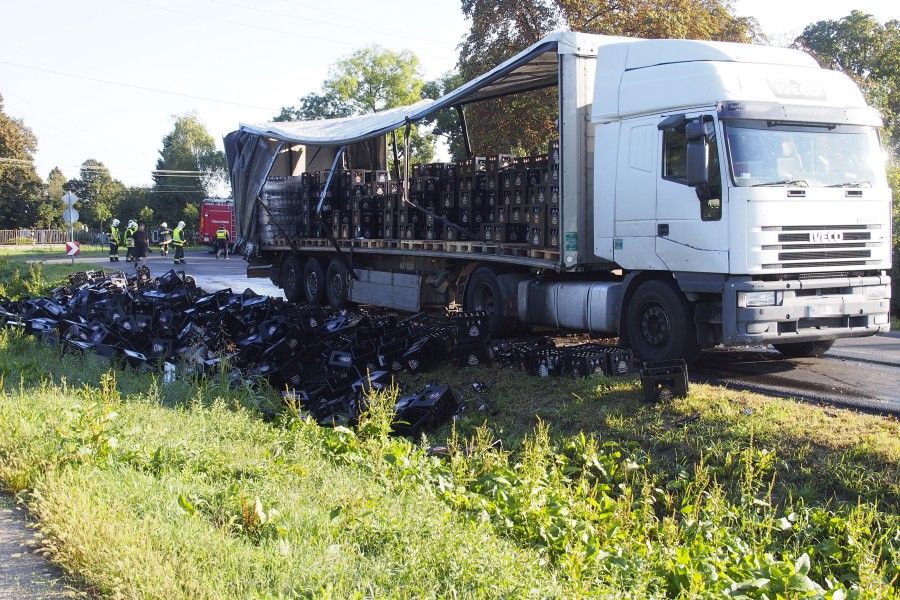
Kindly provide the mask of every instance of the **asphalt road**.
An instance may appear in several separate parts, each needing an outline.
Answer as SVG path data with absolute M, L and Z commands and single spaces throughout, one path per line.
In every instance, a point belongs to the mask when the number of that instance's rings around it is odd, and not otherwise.
M 763 347 L 740 350 L 707 350 L 690 370 L 692 381 L 710 383 L 775 395 L 848 406 L 870 411 L 900 414 L 900 333 L 893 332 L 880 336 L 838 340 L 825 356 L 812 359 L 781 359 L 774 350 Z M 195 277 L 199 286 L 210 291 L 230 287 L 235 291 L 242 291 L 248 287 L 258 293 L 282 297 L 282 292 L 267 279 L 246 279 L 245 274 L 246 262 L 240 257 L 217 261 L 214 255 L 203 252 L 190 252 L 187 257 L 188 263 L 177 268 Z M 165 259 L 157 254 L 148 257 L 147 263 L 154 275 L 159 275 L 173 267 L 171 255 Z M 102 259 L 86 258 L 79 261 L 105 264 Z M 121 262 L 114 266 L 124 269 L 134 269 L 131 264 Z

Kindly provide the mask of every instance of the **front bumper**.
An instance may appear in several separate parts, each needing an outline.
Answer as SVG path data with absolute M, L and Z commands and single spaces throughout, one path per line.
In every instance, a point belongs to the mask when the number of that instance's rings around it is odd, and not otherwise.
M 726 280 L 723 298 L 723 341 L 725 345 L 754 345 L 811 341 L 836 338 L 870 336 L 890 329 L 889 307 L 890 276 L 882 275 L 863 277 L 839 277 L 823 279 L 768 281 L 755 281 L 747 277 L 733 277 Z M 745 292 L 775 292 L 776 304 L 769 306 L 747 306 Z M 885 288 L 884 297 L 870 297 L 875 288 Z

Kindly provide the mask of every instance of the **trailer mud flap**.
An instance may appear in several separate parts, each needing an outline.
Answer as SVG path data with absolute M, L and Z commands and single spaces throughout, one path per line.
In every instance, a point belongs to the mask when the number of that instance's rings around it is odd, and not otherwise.
M 421 275 L 354 269 L 357 278 L 351 281 L 349 297 L 352 302 L 364 304 L 373 304 L 405 311 L 418 312 L 421 306 Z

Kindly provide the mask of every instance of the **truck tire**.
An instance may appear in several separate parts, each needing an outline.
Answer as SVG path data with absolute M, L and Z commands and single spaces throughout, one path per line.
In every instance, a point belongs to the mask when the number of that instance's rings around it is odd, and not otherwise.
M 302 283 L 303 279 L 303 267 L 302 262 L 299 257 L 292 255 L 286 258 L 282 267 L 280 281 L 286 299 L 292 302 L 301 302 L 304 298 Z
M 639 285 L 629 300 L 625 310 L 626 318 L 625 326 L 628 343 L 638 358 L 646 362 L 680 359 L 691 360 L 697 356 L 697 346 L 693 317 L 686 298 L 672 286 L 660 280 L 649 280 Z
M 303 273 L 302 287 L 304 292 L 304 297 L 309 304 L 316 305 L 321 305 L 324 294 L 325 273 L 321 261 L 317 258 L 308 258 L 304 266 Z
M 832 339 L 812 341 L 777 344 L 772 344 L 773 348 L 785 358 L 795 358 L 818 357 L 826 353 L 832 346 L 835 340 Z
M 328 265 L 325 281 L 325 294 L 328 305 L 337 309 L 344 309 L 349 303 L 349 272 L 344 262 L 337 258 L 333 258 Z
M 496 338 L 508 335 L 515 331 L 517 323 L 517 314 L 508 315 L 503 308 L 509 304 L 504 296 L 503 289 L 498 280 L 496 273 L 488 267 L 480 267 L 469 276 L 466 287 L 463 305 L 465 312 L 483 311 L 488 314 L 491 338 Z

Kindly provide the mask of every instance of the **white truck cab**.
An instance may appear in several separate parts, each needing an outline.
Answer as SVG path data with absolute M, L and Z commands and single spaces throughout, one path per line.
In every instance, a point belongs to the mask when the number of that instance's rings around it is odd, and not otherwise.
M 870 335 L 889 328 L 890 196 L 877 130 L 882 121 L 847 75 L 820 68 L 810 56 L 797 50 L 740 44 L 684 40 L 629 40 L 599 46 L 592 114 L 594 126 L 594 252 L 631 272 L 670 272 L 694 308 L 699 344 L 773 344 L 788 355 L 820 354 L 838 337 Z M 646 357 L 667 333 L 675 317 L 652 302 L 630 308 L 637 320 L 629 341 Z

